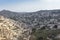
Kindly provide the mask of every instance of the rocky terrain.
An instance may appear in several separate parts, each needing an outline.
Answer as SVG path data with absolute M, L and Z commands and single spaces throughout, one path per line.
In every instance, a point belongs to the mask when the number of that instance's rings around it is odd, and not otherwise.
M 29 34 L 29 30 L 28 29 L 24 29 L 22 26 L 22 24 L 25 25 L 22 23 L 19 24 L 18 22 L 11 19 L 7 18 L 3 16 L 0 16 L 0 40 L 28 40 L 29 35 L 27 34 Z M 26 34 L 26 35 L 25 36 L 25 34 Z
M 0 20 L 0 24 L 1 30 L 0 28 L 1 32 L 0 30 L 1 34 L 0 35 L 1 35 L 0 39 L 3 40 L 60 40 L 60 10 L 58 9 L 56 10 L 42 10 L 34 12 L 23 12 L 25 13 L 21 12 L 23 13 L 19 12 L 14 12 L 6 10 L 4 10 L 0 11 L 0 16 L 1 14 Z
M 9 11 L 8 10 L 4 10 L 0 11 L 0 15 L 1 15 L 8 18 L 12 19 L 16 21 L 25 23 L 26 24 L 31 27 L 39 27 L 43 25 L 52 25 L 52 26 L 56 24 L 59 26 L 60 22 L 60 10 L 58 9 L 56 10 L 44 10 L 33 12 L 28 12 L 22 13 Z

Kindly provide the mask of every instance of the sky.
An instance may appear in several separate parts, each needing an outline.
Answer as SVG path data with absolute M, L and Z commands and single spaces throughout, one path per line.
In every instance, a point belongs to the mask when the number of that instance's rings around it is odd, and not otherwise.
M 49 10 L 56 9 L 60 9 L 60 0 L 0 0 L 0 10 L 4 10 L 3 9 L 12 11 L 19 12 L 32 12 L 40 10 Z

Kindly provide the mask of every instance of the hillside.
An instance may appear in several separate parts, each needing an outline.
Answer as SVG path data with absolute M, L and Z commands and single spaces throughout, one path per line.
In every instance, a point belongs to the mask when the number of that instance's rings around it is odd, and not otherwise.
M 2 11 L 0 11 L 0 15 L 5 16 L 1 18 L 5 18 L 3 22 L 0 22 L 3 23 L 4 26 L 6 26 L 6 27 L 1 28 L 4 29 L 4 30 L 8 28 L 8 33 L 5 31 L 4 32 L 6 32 L 8 34 L 12 35 L 13 40 L 60 40 L 60 10 L 59 9 L 58 10 L 41 10 L 41 11 L 36 11 L 36 12 L 25 12 L 25 13 L 21 13 L 21 12 L 12 12 L 12 11 L 8 11 L 8 10 L 2 10 Z M 10 38 L 11 36 L 8 37 L 6 36 L 6 38 L 8 38 L 7 40 L 12 38 Z M 11 26 L 13 26 L 9 29 L 11 23 Z M 13 29 L 13 33 L 12 34 L 9 33 L 12 32 Z M 7 26 L 5 25 L 6 22 Z M 16 26 L 18 29 L 15 28 Z M 16 37 L 13 37 L 14 36 L 16 35 Z M 5 39 L 5 38 L 2 38 Z M 4 21 L 6 21 L 4 22 Z M 6 18 L 5 17 L 6 17 Z M 2 25 L 2 24 L 1 24 Z M 13 35 L 12 34 L 13 34 Z
M 22 26 L 23 23 L 18 23 L 18 22 L 11 19 L 7 18 L 3 16 L 0 16 L 0 40 L 23 40 L 21 39 L 26 40 L 28 40 L 28 35 L 29 37 L 28 33 L 29 35 L 29 30 L 28 29 L 24 29 Z M 25 36 L 25 34 L 26 34 L 26 35 Z
M 26 24 L 31 27 L 33 27 L 37 26 L 40 27 L 38 25 L 46 25 L 51 23 L 57 24 L 55 23 L 59 24 L 60 22 L 60 10 L 59 9 L 57 10 L 43 10 L 34 12 L 30 12 L 26 13 L 27 12 L 24 13 L 14 12 L 6 10 L 4 10 L 0 11 L 0 15 L 2 15 L 8 18 L 12 19 L 16 21 L 25 23 Z M 52 22 L 52 21 L 53 21 L 54 22 Z

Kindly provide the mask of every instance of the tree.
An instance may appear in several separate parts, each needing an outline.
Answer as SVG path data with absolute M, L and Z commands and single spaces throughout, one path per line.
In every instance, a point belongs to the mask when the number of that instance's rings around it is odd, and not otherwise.
M 43 37 L 38 37 L 37 40 L 43 40 Z
M 40 29 L 43 30 L 47 27 L 44 26 Z
M 57 28 L 59 26 L 55 25 L 54 24 L 53 28 Z
M 32 33 L 35 33 L 36 29 L 37 28 L 32 28 Z

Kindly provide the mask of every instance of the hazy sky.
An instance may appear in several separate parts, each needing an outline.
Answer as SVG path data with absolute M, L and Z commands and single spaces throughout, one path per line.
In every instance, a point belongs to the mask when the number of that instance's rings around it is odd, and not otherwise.
M 47 10 L 52 9 L 60 9 L 60 0 L 0 0 L 0 10 L 6 9 L 7 10 L 15 11 L 20 12 L 29 12 L 33 11 L 44 10 L 49 9 Z

